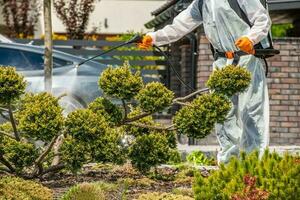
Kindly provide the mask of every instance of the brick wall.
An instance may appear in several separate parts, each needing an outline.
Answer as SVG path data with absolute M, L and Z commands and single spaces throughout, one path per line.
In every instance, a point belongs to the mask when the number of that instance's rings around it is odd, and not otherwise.
M 274 40 L 274 46 L 281 51 L 281 54 L 272 58 L 268 59 L 269 67 L 269 74 L 268 83 L 270 99 L 270 141 L 271 145 L 300 145 L 300 38 L 286 38 L 282 39 L 278 39 Z M 205 83 L 211 73 L 213 60 L 209 44 L 205 36 L 201 35 L 200 39 L 197 76 L 197 87 L 201 88 L 205 87 Z M 188 53 L 181 52 L 181 68 L 182 76 L 186 79 L 190 66 L 187 61 L 189 54 L 187 45 L 181 47 L 181 50 L 186 50 Z M 217 144 L 216 136 L 213 134 L 207 138 L 196 143 L 199 144 Z M 187 92 L 186 91 L 177 93 L 183 94 Z

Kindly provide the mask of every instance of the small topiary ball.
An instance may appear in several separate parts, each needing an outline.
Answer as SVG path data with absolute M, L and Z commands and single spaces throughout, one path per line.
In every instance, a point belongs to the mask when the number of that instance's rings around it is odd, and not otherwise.
M 148 172 L 151 168 L 156 166 L 160 164 L 166 163 L 169 159 L 170 155 L 170 149 L 168 143 L 168 141 L 166 137 L 157 133 L 150 133 L 150 134 L 137 137 L 136 141 L 134 143 L 130 148 L 129 157 L 131 160 L 132 165 L 136 168 L 141 172 L 144 173 Z
M 157 82 L 153 82 L 148 84 L 141 90 L 140 90 L 136 98 L 137 99 L 139 103 L 141 108 L 146 112 L 150 112 L 150 113 L 154 112 L 158 112 L 170 106 L 174 97 L 174 93 L 166 88 L 162 83 Z
M 210 89 L 215 91 L 216 93 L 220 93 L 230 97 L 237 93 L 242 92 L 244 92 L 248 87 L 251 81 L 251 73 L 245 68 L 237 66 L 231 65 L 229 65 L 225 67 L 220 69 L 218 68 L 213 72 L 209 79 L 207 83 L 207 85 Z
M 106 191 L 104 190 L 95 183 L 81 183 L 81 184 L 74 186 L 67 191 L 61 199 L 62 200 L 105 200 L 106 198 L 105 193 Z
M 14 67 L 7 67 L 0 65 L 0 104 L 5 105 L 9 104 L 18 99 L 23 94 L 24 94 L 26 86 L 26 82 L 24 81 L 24 77 L 18 74 L 15 69 Z
M 231 108 L 231 102 L 227 97 L 220 95 L 212 93 L 213 94 L 205 94 L 197 98 L 189 105 L 184 107 L 177 112 L 173 120 L 178 132 L 181 134 L 200 139 L 205 137 L 210 134 L 214 127 L 215 123 L 223 123 L 225 120 L 227 115 Z
M 130 69 L 129 66 L 122 66 L 117 68 L 109 67 L 103 71 L 100 77 L 99 81 L 99 85 L 103 92 L 108 95 L 117 98 L 125 100 L 129 100 L 131 99 L 142 89 L 143 85 L 143 81 L 141 77 L 139 72 L 137 72 L 133 74 Z
M 63 114 L 62 113 L 63 109 L 59 106 L 58 99 L 50 94 L 46 93 L 41 93 L 39 94 L 26 94 L 22 100 L 22 104 L 20 110 L 17 114 L 17 118 L 19 123 L 19 128 L 22 133 L 23 134 L 28 137 L 37 140 L 41 140 L 47 142 L 51 141 L 54 136 L 58 135 L 63 128 L 64 122 Z
M 123 118 L 123 114 L 120 108 L 107 99 L 102 97 L 99 97 L 89 104 L 88 109 L 99 115 L 100 115 L 104 116 L 106 120 L 114 125 L 118 124 L 122 119 Z
M 66 120 L 65 127 L 66 125 L 66 133 L 70 135 L 79 142 L 83 142 L 90 143 L 94 142 L 97 138 L 102 136 L 107 130 L 108 128 L 108 124 L 103 116 L 98 115 L 87 109 L 79 109 L 69 114 Z

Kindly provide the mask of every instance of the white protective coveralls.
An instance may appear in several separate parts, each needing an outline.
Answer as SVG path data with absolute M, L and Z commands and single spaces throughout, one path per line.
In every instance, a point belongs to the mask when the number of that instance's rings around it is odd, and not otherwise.
M 153 38 L 153 43 L 159 46 L 177 41 L 203 23 L 205 32 L 208 39 L 216 50 L 220 52 L 235 51 L 239 50 L 235 45 L 235 41 L 241 37 L 246 36 L 255 44 L 261 42 L 264 47 L 268 47 L 267 37 L 271 24 L 270 18 L 267 11 L 260 2 L 260 0 L 238 0 L 239 5 L 253 25 L 252 28 L 240 18 L 230 6 L 227 0 L 195 0 L 187 9 L 183 11 L 176 17 L 171 25 L 168 25 L 162 29 L 155 32 L 147 33 Z M 224 124 L 216 124 L 216 130 L 217 136 L 221 149 L 218 155 L 218 162 L 227 163 L 231 156 L 239 154 L 240 150 L 247 152 L 258 150 L 262 153 L 269 143 L 269 101 L 266 78 L 262 60 L 252 55 L 241 56 L 238 65 L 245 67 L 252 73 L 252 79 L 249 88 L 243 93 L 232 97 L 233 106 Z M 223 67 L 232 63 L 233 59 L 219 58 L 214 62 L 213 67 Z M 199 4 L 202 5 L 202 12 L 199 8 Z

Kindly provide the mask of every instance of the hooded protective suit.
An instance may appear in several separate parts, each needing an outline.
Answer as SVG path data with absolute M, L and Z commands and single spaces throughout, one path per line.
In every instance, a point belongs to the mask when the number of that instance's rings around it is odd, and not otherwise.
M 240 18 L 230 6 L 227 0 L 195 0 L 187 9 L 183 11 L 176 17 L 171 25 L 168 25 L 162 29 L 154 32 L 146 34 L 152 37 L 153 43 L 159 46 L 177 41 L 203 23 L 205 32 L 208 39 L 216 50 L 220 52 L 235 51 L 240 51 L 234 44 L 238 39 L 244 36 L 248 38 L 255 44 L 261 42 L 264 47 L 268 47 L 268 43 L 266 39 L 271 25 L 271 22 L 267 11 L 260 2 L 260 0 L 237 0 L 240 6 L 253 26 L 251 27 Z M 252 73 L 252 79 L 249 88 L 243 93 L 232 97 L 233 107 L 229 114 L 225 123 L 216 125 L 216 131 L 221 150 L 218 154 L 218 162 L 228 162 L 231 156 L 239 154 L 240 150 L 248 152 L 258 149 L 262 153 L 268 145 L 269 139 L 269 100 L 264 69 L 262 60 L 252 55 L 241 56 L 238 65 L 245 67 Z M 232 63 L 233 59 L 219 58 L 214 62 L 213 67 L 223 67 Z

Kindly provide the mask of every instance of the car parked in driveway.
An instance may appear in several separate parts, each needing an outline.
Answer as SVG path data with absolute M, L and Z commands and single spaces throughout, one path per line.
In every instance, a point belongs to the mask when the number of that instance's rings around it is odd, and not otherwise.
M 102 94 L 98 87 L 98 81 L 100 73 L 108 66 L 92 61 L 90 61 L 82 65 L 77 69 L 76 69 L 75 65 L 85 60 L 84 59 L 76 56 L 55 50 L 53 52 L 53 87 L 52 91 L 55 96 L 59 96 L 63 94 L 67 94 L 60 101 L 67 113 L 77 108 L 82 108 L 87 106 L 87 104 Z M 18 72 L 24 75 L 27 81 L 27 91 L 35 93 L 44 91 L 44 47 L 31 45 L 32 44 L 21 44 L 5 40 L 4 42 L 0 39 L 0 65 L 8 66 L 15 66 Z M 153 81 L 159 79 L 147 78 L 143 77 L 145 82 Z

